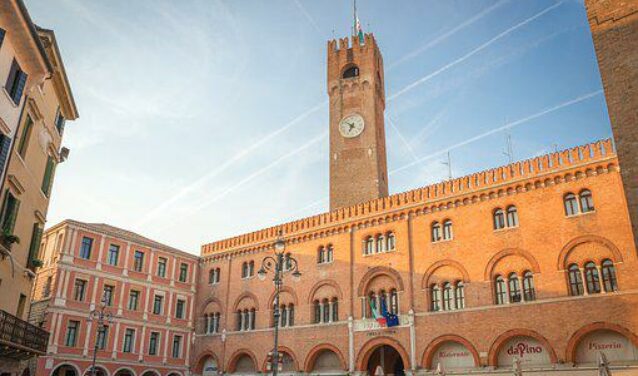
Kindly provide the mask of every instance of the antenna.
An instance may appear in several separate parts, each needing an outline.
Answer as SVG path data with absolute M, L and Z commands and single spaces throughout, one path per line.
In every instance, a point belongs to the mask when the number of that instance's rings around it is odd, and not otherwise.
M 513 163 L 514 159 L 514 155 L 511 136 L 509 129 L 506 134 L 506 151 L 503 151 L 503 154 L 508 157 L 509 164 Z
M 451 179 L 453 178 L 452 171 L 452 166 L 450 154 L 450 151 L 448 151 L 447 154 L 447 161 L 442 161 L 441 163 L 448 166 L 448 175 L 449 179 Z

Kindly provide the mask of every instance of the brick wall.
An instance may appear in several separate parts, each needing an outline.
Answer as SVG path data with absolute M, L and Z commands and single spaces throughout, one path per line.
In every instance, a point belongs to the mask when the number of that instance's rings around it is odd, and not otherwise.
M 634 236 L 638 238 L 638 2 L 623 0 L 586 0 L 585 3 L 605 93 L 608 109 L 622 173 L 624 187 L 627 197 L 629 212 L 632 220 Z

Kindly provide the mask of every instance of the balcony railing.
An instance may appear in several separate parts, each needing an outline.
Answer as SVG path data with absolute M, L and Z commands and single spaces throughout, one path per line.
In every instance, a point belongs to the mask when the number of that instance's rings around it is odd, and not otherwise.
M 0 310 L 0 358 L 7 358 L 26 359 L 37 355 L 41 355 L 45 354 L 49 336 L 48 332 L 17 317 L 8 313 L 4 310 Z

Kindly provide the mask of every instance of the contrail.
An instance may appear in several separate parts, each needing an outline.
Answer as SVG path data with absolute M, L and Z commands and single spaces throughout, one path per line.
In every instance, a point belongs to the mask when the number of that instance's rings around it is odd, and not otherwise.
M 195 209 L 181 216 L 183 218 L 190 216 L 218 201 L 242 186 L 267 172 L 275 167 L 283 161 L 299 153 L 327 137 L 329 131 L 325 131 L 318 136 L 298 147 L 281 156 L 266 166 L 255 171 L 208 200 L 198 205 Z
M 459 31 L 467 27 L 486 16 L 494 10 L 508 2 L 510 0 L 502 0 L 485 9 L 474 16 L 458 25 L 452 29 L 439 36 L 394 62 L 388 66 L 388 71 L 401 64 L 413 58 L 440 43 Z
M 405 87 L 392 95 L 388 99 L 389 101 L 393 100 L 420 85 L 426 82 L 452 67 L 459 64 L 488 47 L 492 44 L 506 36 L 512 32 L 542 16 L 561 5 L 564 1 L 561 1 L 545 9 L 531 17 L 506 30 L 459 58 L 449 63 L 435 71 L 421 78 Z
M 291 217 L 297 219 L 297 215 L 300 214 L 307 212 L 305 211 L 307 210 L 320 205 L 324 203 L 324 202 L 328 202 L 328 198 L 322 198 L 324 199 L 317 200 L 309 204 L 304 206 L 298 210 L 292 213 Z
M 184 187 L 176 194 L 152 210 L 138 221 L 137 226 L 141 226 L 154 218 L 159 213 L 190 193 L 198 187 L 226 170 L 234 164 L 244 158 L 252 152 L 283 132 L 295 125 L 313 113 L 324 107 L 328 102 L 326 99 L 325 101 L 309 109 L 287 123 L 283 126 L 267 135 L 256 142 L 238 152 L 216 168 Z
M 294 2 L 302 13 L 308 20 L 319 34 L 321 34 L 321 30 L 320 29 L 315 21 L 298 0 L 293 0 Z
M 602 93 L 602 90 L 597 90 L 551 107 L 529 116 L 506 124 L 505 125 L 488 131 L 453 145 L 449 147 L 431 154 L 421 157 L 417 160 L 390 171 L 389 175 L 396 173 L 411 167 L 431 158 L 438 156 L 486 137 L 499 132 L 519 125 L 569 106 L 586 100 Z
M 386 114 L 385 117 L 390 125 L 396 132 L 402 142 L 411 155 L 412 155 L 413 159 L 417 160 L 418 158 L 410 144 L 409 144 L 392 119 L 389 114 Z

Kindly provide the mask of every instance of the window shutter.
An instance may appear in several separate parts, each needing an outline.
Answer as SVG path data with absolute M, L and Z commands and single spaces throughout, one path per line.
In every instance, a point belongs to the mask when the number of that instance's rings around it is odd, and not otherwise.
M 4 135 L 0 135 L 0 176 L 4 170 L 7 159 L 9 153 L 11 141 L 11 138 L 8 137 Z
M 11 66 L 7 80 L 5 86 L 6 90 L 10 93 L 13 93 L 13 90 L 14 84 L 19 67 L 15 59 L 14 59 Z
M 33 126 L 33 122 L 30 116 L 28 114 L 23 127 L 21 135 L 18 141 L 18 152 L 24 159 L 26 151 L 28 143 Z
M 36 258 L 39 247 L 41 241 L 42 233 L 42 229 L 39 223 L 34 223 L 33 228 L 31 241 L 28 258 L 27 267 L 29 267 L 32 265 L 32 261 Z
M 10 214 L 9 221 L 7 225 L 7 230 L 11 233 L 13 234 L 17 217 L 19 209 L 20 203 L 20 201 L 13 197 L 14 203 L 12 210 Z
M 25 87 L 28 75 L 26 73 L 19 70 L 17 80 L 18 78 L 17 86 L 14 92 L 13 93 L 13 99 L 16 104 L 20 103 L 20 101 L 24 88 Z
M 47 160 L 42 186 L 42 192 L 48 197 L 49 197 L 51 186 L 52 178 L 55 167 L 55 162 L 54 162 L 52 157 L 50 155 Z
M 56 115 L 55 125 L 57 129 L 60 136 L 62 136 L 64 129 L 65 124 L 65 120 L 66 120 L 62 114 L 59 107 L 58 108 Z
M 10 196 L 10 192 L 9 189 L 6 189 L 4 198 L 0 212 L 0 226 L 2 226 L 2 228 L 6 228 L 5 224 L 8 222 L 7 216 L 7 210 L 9 210 L 8 204 Z

